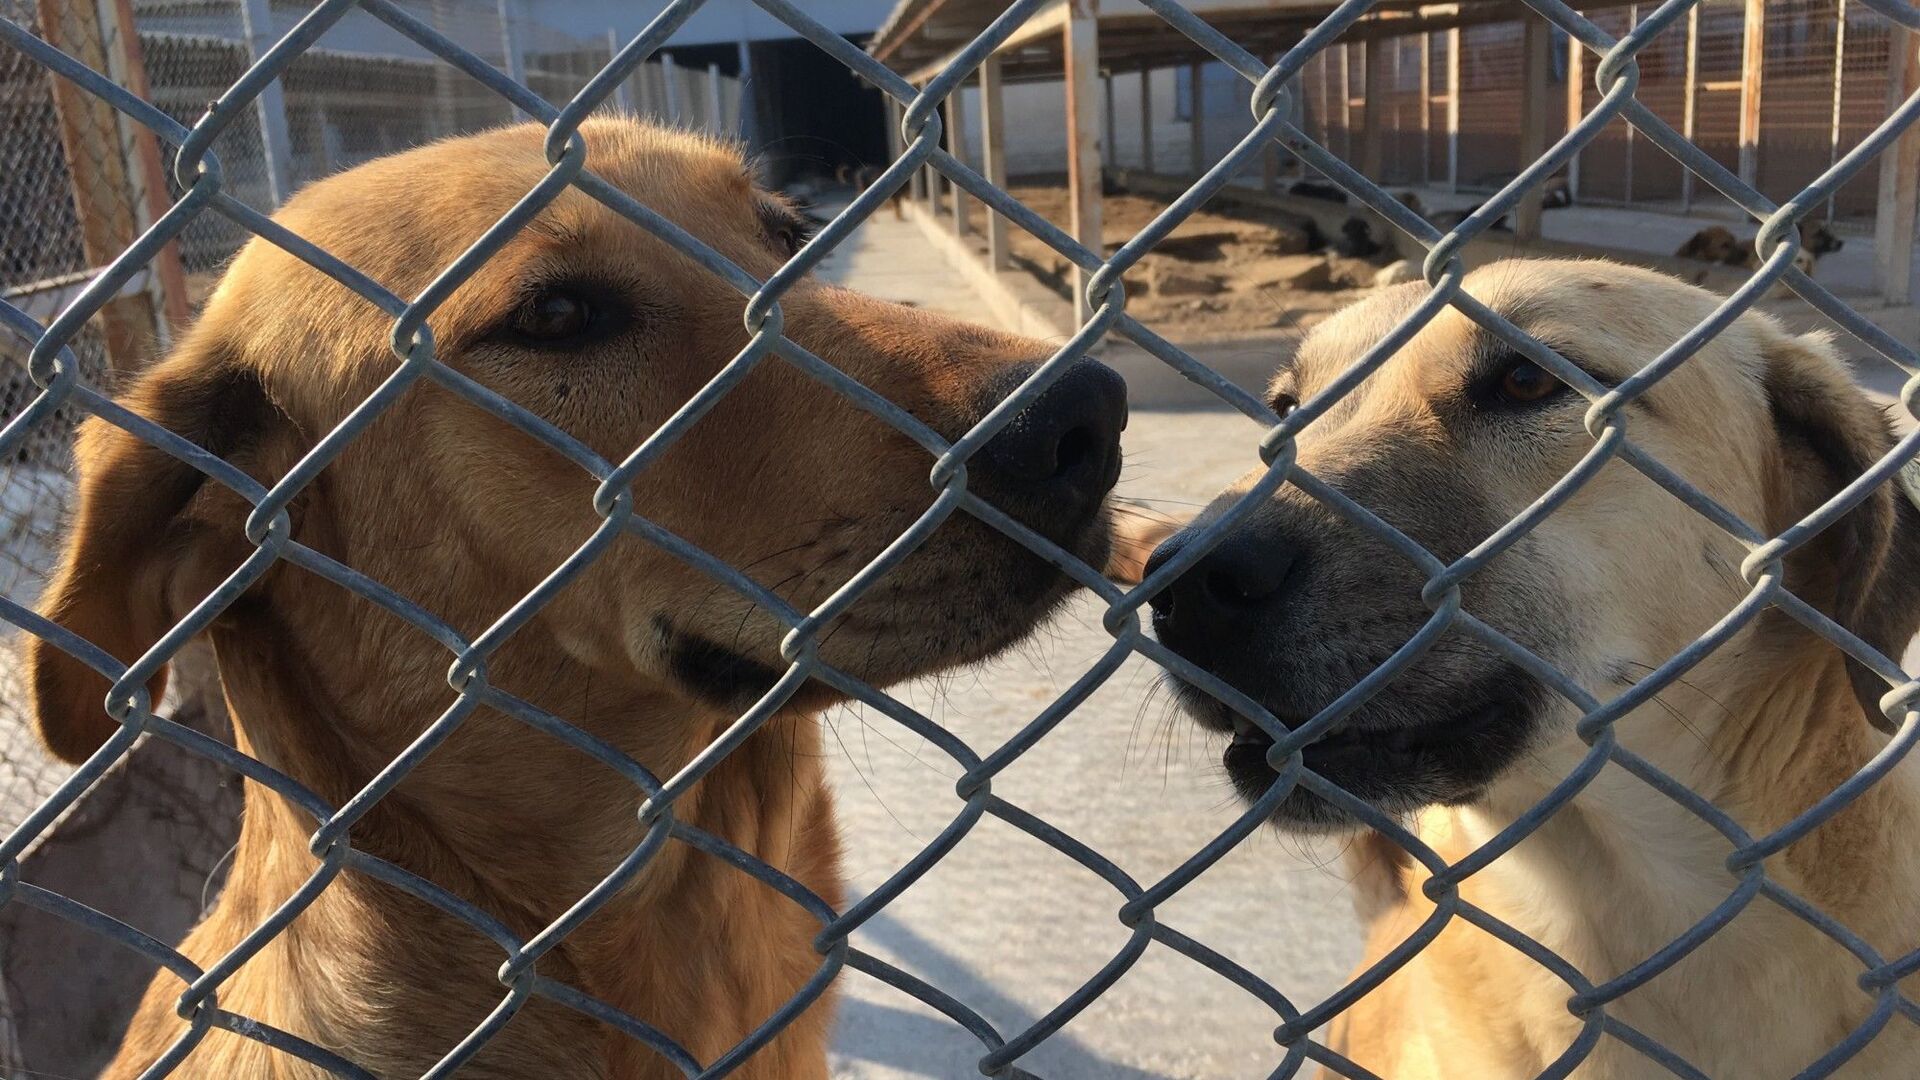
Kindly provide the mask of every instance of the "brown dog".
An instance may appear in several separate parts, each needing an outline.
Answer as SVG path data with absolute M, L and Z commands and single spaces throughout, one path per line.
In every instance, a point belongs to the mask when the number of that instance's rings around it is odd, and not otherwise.
M 431 316 L 439 359 L 619 461 L 745 345 L 741 297 L 713 275 L 582 193 L 569 189 Z M 292 507 L 293 538 L 388 585 L 475 639 L 595 532 L 594 479 L 559 454 L 429 381 L 410 389 L 300 494 Z M 771 356 L 633 484 L 635 512 L 731 563 L 802 611 L 815 607 L 893 540 L 932 502 L 929 453 L 782 360 Z M 487 661 L 487 683 L 568 721 L 667 778 L 722 733 L 781 675 L 783 624 L 651 543 L 625 534 Z M 350 842 L 479 906 L 524 941 L 550 925 L 636 850 L 641 793 L 624 776 L 502 712 L 479 707 L 351 829 Z M 367 601 L 282 561 L 213 624 L 210 633 L 240 747 L 340 807 L 450 706 L 448 649 Z M 394 370 L 389 318 L 279 250 L 256 241 L 240 255 L 180 347 L 131 386 L 124 403 L 270 484 Z M 219 1006 L 332 1049 L 382 1077 L 416 1076 L 447 1054 L 503 1000 L 500 948 L 465 922 L 350 869 L 219 988 Z M 654 1025 L 708 1064 L 769 1017 L 819 968 L 815 918 L 765 884 L 682 843 L 670 842 L 609 903 L 539 960 L 538 971 Z M 174 459 L 97 420 L 81 432 L 79 520 L 44 606 L 48 615 L 130 662 L 254 550 L 243 536 L 244 501 Z M 528 125 L 442 143 L 372 163 L 305 189 L 278 218 L 403 296 L 413 296 L 545 174 L 541 130 Z M 817 636 L 821 660 L 878 685 L 987 657 L 1025 635 L 1069 590 L 1061 574 L 962 512 Z M 807 281 L 783 299 L 786 334 L 951 438 L 968 429 L 1048 354 L 1048 347 Z M 1083 558 L 1103 559 L 1125 389 L 1111 370 L 1079 364 L 969 463 L 969 488 Z M 724 838 L 838 904 L 838 843 L 813 715 L 839 697 L 816 681 L 674 804 L 676 819 Z M 590 168 L 759 277 L 772 273 L 805 242 L 797 214 L 753 183 L 734 149 L 698 137 L 608 119 L 585 126 Z M 286 799 L 249 782 L 241 837 L 224 895 L 181 950 L 202 967 L 216 962 L 315 873 L 312 818 Z M 586 1016 L 536 996 L 461 1070 L 462 1077 L 640 1079 L 680 1075 L 655 1051 Z M 34 645 L 29 673 L 41 736 L 58 757 L 80 761 L 111 733 L 102 678 L 48 645 Z M 216 1078 L 320 1076 L 318 1068 L 216 1028 L 174 1076 Z M 183 984 L 165 972 L 150 987 L 107 1077 L 135 1076 L 186 1028 L 174 1009 Z M 779 1080 L 825 1077 L 826 1006 L 809 1010 L 734 1075 Z
M 1588 401 L 1451 309 L 1298 436 L 1298 464 L 1450 563 L 1473 549 L 1570 471 L 1594 445 L 1582 422 Z M 1603 702 L 1618 696 L 1708 630 L 1750 591 L 1739 570 L 1748 549 L 1618 458 L 1462 586 L 1463 609 L 1527 647 Z M 1417 568 L 1290 485 L 1259 507 L 1153 602 L 1161 641 L 1298 725 L 1384 662 L 1430 619 Z M 1457 863 L 1526 813 L 1585 758 L 1577 708 L 1491 645 L 1456 628 L 1303 753 L 1307 767 L 1408 826 L 1447 862 Z M 1779 611 L 1770 608 L 1613 729 L 1623 745 L 1713 802 L 1757 838 L 1780 829 L 1858 771 L 1887 745 L 1881 681 Z M 1746 314 L 1624 412 L 1634 443 L 1769 536 L 1805 516 L 1891 449 L 1890 427 L 1824 338 L 1792 335 L 1766 314 Z M 1723 835 L 1622 768 L 1609 767 L 1526 840 L 1461 883 L 1461 897 L 1555 951 L 1597 984 L 1622 975 L 1683 935 L 1739 889 Z M 1765 899 L 1755 899 L 1683 960 L 1607 1006 L 1607 1012 L 1714 1078 L 1786 1075 L 1806 1068 L 1872 1015 L 1876 998 L 1857 984 L 1864 964 L 1817 929 Z M 1490 934 L 1458 918 L 1334 1024 L 1333 1046 L 1375 1075 L 1403 1080 L 1517 1080 L 1542 1074 L 1582 1036 L 1567 981 Z M 1604 262 L 1499 263 L 1469 274 L 1464 288 L 1608 386 L 1618 383 L 1711 313 L 1719 298 L 1659 274 Z M 1765 865 L 1774 882 L 1836 919 L 1891 961 L 1920 945 L 1920 861 L 1909 838 L 1920 823 L 1920 773 L 1910 761 Z M 1787 587 L 1895 659 L 1920 627 L 1920 511 L 1895 484 L 1889 484 L 1786 560 Z M 1276 409 L 1311 400 L 1424 299 L 1424 285 L 1386 290 L 1318 326 L 1272 381 Z M 1425 874 L 1376 837 L 1356 846 L 1371 965 L 1414 934 L 1435 909 L 1421 890 Z M 1268 736 L 1191 687 L 1182 691 L 1197 720 L 1235 736 L 1224 764 L 1250 799 L 1272 786 Z M 1911 1077 L 1920 1038 L 1910 1023 L 1890 1023 L 1848 1064 L 1847 1077 Z M 1622 1040 L 1603 1035 L 1575 1075 L 1611 1079 L 1671 1075 Z M 1274 811 L 1278 824 L 1305 831 L 1350 830 L 1354 820 L 1334 804 L 1298 787 Z M 1197 521 L 1214 521 L 1252 479 L 1224 493 Z

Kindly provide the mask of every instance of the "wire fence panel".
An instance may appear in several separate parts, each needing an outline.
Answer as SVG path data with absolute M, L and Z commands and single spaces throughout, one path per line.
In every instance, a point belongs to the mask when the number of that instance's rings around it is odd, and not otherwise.
M 274 31 L 275 45 L 245 56 L 185 33 L 147 43 L 156 70 L 188 71 L 203 100 L 157 86 L 148 102 L 49 44 L 18 0 L 3 0 L 0 72 L 28 113 L 58 79 L 159 137 L 178 185 L 168 211 L 102 265 L 53 243 L 7 271 L 21 278 L 74 268 L 86 285 L 43 315 L 7 296 L 0 317 L 36 391 L 20 387 L 0 439 L 0 460 L 56 460 L 69 416 L 88 414 L 184 462 L 249 503 L 246 561 L 142 657 L 127 665 L 12 598 L 0 599 L 0 617 L 113 680 L 104 709 L 114 732 L 101 749 L 0 841 L 0 904 L 23 905 L 145 954 L 181 977 L 179 1037 L 148 1075 L 166 1075 L 216 1028 L 343 1077 L 366 1074 L 311 1033 L 277 1031 L 221 997 L 231 973 L 348 872 L 381 880 L 462 923 L 496 947 L 501 1002 L 431 1072 L 453 1074 L 534 999 L 579 1012 L 650 1048 L 686 1076 L 724 1076 L 799 1017 L 835 979 L 876 978 L 977 1036 L 983 1075 L 1021 1076 L 1021 1061 L 1099 998 L 1150 949 L 1170 949 L 1270 1007 L 1285 1077 L 1317 1062 L 1349 1076 L 1366 1076 L 1314 1034 L 1405 957 L 1389 956 L 1327 1002 L 1297 1002 L 1160 918 L 1158 910 L 1302 787 L 1346 810 L 1431 869 L 1436 926 L 1457 920 L 1477 926 L 1562 980 L 1583 1034 L 1545 1075 L 1566 1076 L 1603 1045 L 1630 1050 L 1648 1072 L 1700 1075 L 1676 1053 L 1608 1011 L 1611 1004 L 1700 945 L 1750 904 L 1807 924 L 1859 958 L 1858 991 L 1874 1010 L 1802 1075 L 1834 1073 L 1887 1025 L 1920 1023 L 1920 1007 L 1900 987 L 1920 955 L 1884 956 L 1770 876 L 1765 859 L 1869 790 L 1920 738 L 1920 681 L 1794 596 L 1782 582 L 1783 559 L 1911 461 L 1920 441 L 1910 435 L 1836 499 L 1776 534 L 1741 519 L 1636 444 L 1626 410 L 1780 280 L 1911 376 L 1920 359 L 1793 266 L 1798 224 L 1865 169 L 1920 117 L 1920 96 L 1899 103 L 1785 202 L 1738 179 L 1724 91 L 1703 88 L 1702 128 L 1693 145 L 1636 96 L 1640 57 L 1702 1 L 1679 0 L 1607 29 L 1553 0 L 1527 2 L 1583 50 L 1601 96 L 1542 159 L 1523 162 L 1491 135 L 1471 138 L 1461 176 L 1495 176 L 1499 191 L 1456 227 L 1442 233 L 1343 158 L 1359 149 L 1339 126 L 1295 127 L 1287 90 L 1297 75 L 1321 103 L 1354 89 L 1352 63 L 1329 73 L 1322 49 L 1372 5 L 1346 4 L 1270 66 L 1170 0 L 1144 5 L 1239 73 L 1253 129 L 1148 227 L 1111 254 L 1083 247 L 943 151 L 940 104 L 1041 2 L 1015 4 L 920 91 L 787 0 L 756 3 L 904 106 L 900 155 L 882 177 L 776 273 L 761 281 L 589 170 L 582 127 L 701 4 L 677 1 L 607 61 L 588 44 L 498 58 L 428 10 L 387 0 L 326 0 Z M 1532 531 L 1610 460 L 1636 468 L 1745 547 L 1747 599 L 1628 694 L 1601 702 L 1525 647 L 1462 609 L 1462 588 L 1499 550 L 1489 541 L 1449 564 L 1297 463 L 1296 438 L 1441 312 L 1458 311 L 1586 396 L 1593 452 L 1546 500 L 1500 527 L 1504 544 Z M 1293 727 L 1142 632 L 1142 608 L 1232 532 L 1233 512 L 1196 531 L 1176 555 L 1129 591 L 969 490 L 968 461 L 1110 334 L 1137 343 L 1265 428 L 1247 458 L 1264 470 L 1241 506 L 1293 487 L 1418 570 L 1430 618 L 1408 641 L 1318 715 Z M 750 342 L 674 419 L 614 461 L 523 408 L 465 379 L 435 358 L 431 325 L 445 299 L 562 194 L 588 197 L 672 246 L 736 293 Z M 177 236 L 198 267 L 249 233 L 346 284 L 392 321 L 392 376 L 270 488 L 182 436 L 116 406 L 89 378 L 83 329 Z M 1090 319 L 972 429 L 947 439 L 786 336 L 781 297 L 923 167 L 931 167 L 1089 272 Z M 1274 140 L 1426 248 L 1427 298 L 1364 355 L 1336 392 L 1282 417 L 1125 313 L 1125 273 L 1238 173 L 1257 169 Z M 292 537 L 288 506 L 410 386 L 427 379 L 578 464 L 601 528 L 485 632 L 471 637 Z M 1624 122 L 1758 222 L 1765 266 L 1707 320 L 1618 386 L 1604 386 L 1465 292 L 1463 249 L 1610 127 Z M 800 611 L 738 568 L 663 528 L 634 499 L 633 485 L 758 363 L 777 357 L 929 451 L 931 502 L 888 549 L 820 605 Z M 276 564 L 298 565 L 347 598 L 367 600 L 442 646 L 453 705 L 361 790 L 333 803 L 277 769 L 157 716 L 143 689 L 154 673 Z M 487 661 L 616 537 L 657 545 L 786 627 L 779 681 L 687 766 L 664 777 L 490 681 Z M 144 735 L 232 767 L 313 819 L 314 876 L 231 954 L 203 970 L 167 944 L 20 876 L 20 854 Z M 983 753 L 881 690 L 821 659 L 819 636 L 886 572 L 959 513 L 1001 532 L 1103 600 L 1114 647 L 1014 738 Z M 355 845 L 365 815 L 478 708 L 499 711 L 619 772 L 646 838 L 560 921 L 516 930 L 451 892 Z M 1580 711 L 1586 757 L 1562 783 L 1479 851 L 1449 865 L 1396 820 L 1307 769 L 1302 750 L 1449 633 L 1461 633 L 1511 659 Z M 842 911 L 759 857 L 681 817 L 688 788 L 740 747 L 810 680 L 833 687 L 929 741 L 959 768 L 949 829 L 857 905 Z M 1889 687 L 1882 707 L 1899 731 L 1873 764 L 1769 835 L 1752 836 L 1703 796 L 1622 747 L 1612 725 L 1768 609 L 1784 614 L 1870 667 Z M 1230 828 L 1161 880 L 1137 882 L 1104 855 L 993 791 L 993 782 L 1136 652 L 1209 694 L 1271 736 L 1276 780 Z M 293 100 L 294 160 L 308 161 L 342 114 L 361 114 L 341 161 L 418 137 L 422 123 L 458 130 L 525 112 L 547 129 L 547 174 L 417 298 L 397 296 L 259 215 L 257 100 L 275 78 Z M 540 962 L 641 869 L 668 850 L 703 852 L 783 894 L 814 927 L 817 965 L 790 1001 L 734 1047 L 702 1062 L 648 1023 L 555 976 Z M 853 936 L 986 815 L 1020 830 L 1108 882 L 1126 940 L 1098 971 L 1025 1030 L 1001 1030 L 937 985 L 862 952 Z M 1738 885 L 1706 918 L 1629 972 L 1598 984 L 1538 941 L 1460 899 L 1460 882 L 1559 813 L 1605 767 L 1645 782 L 1644 798 L 1670 800 L 1726 841 Z M 1519 36 L 1497 26 L 1463 33 L 1462 128 L 1480 134 L 1515 104 L 1493 76 L 1520 61 Z M 488 91 L 408 113 L 348 92 L 377 71 L 409 93 L 438 86 L 446 64 Z M 1739 37 L 1712 0 L 1700 8 L 1703 79 L 1738 78 Z M 329 54 L 320 31 L 373 22 L 409 43 L 391 55 Z M 58 186 L 32 174 L 59 167 L 48 145 L 43 159 L 4 175 L 8 198 L 58 201 Z M 1912 51 L 1920 13 L 1900 0 L 1858 0 L 1897 26 L 1886 37 Z M 686 121 L 714 123 L 695 78 L 658 85 Z M 0 221 L 31 228 L 31 215 L 0 212 Z M 1920 379 L 1901 398 L 1915 412 Z

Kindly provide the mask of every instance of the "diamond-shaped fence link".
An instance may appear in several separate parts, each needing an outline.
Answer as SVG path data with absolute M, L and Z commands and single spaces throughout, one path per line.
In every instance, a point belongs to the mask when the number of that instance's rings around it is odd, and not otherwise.
M 338 1053 L 223 1005 L 222 985 L 348 869 L 386 883 L 470 926 L 499 947 L 500 1004 L 426 1075 L 452 1075 L 536 996 L 589 1016 L 650 1047 L 688 1077 L 728 1074 L 851 972 L 889 984 L 978 1037 L 984 1075 L 1021 1076 L 1020 1059 L 1084 1011 L 1156 944 L 1210 969 L 1272 1009 L 1286 1077 L 1316 1062 L 1351 1077 L 1371 1076 L 1313 1035 L 1458 919 L 1478 927 L 1563 980 L 1583 1033 L 1543 1075 L 1566 1076 L 1609 1038 L 1637 1050 L 1651 1068 L 1691 1078 L 1699 1069 L 1609 1011 L 1609 1004 L 1674 965 L 1749 905 L 1763 902 L 1807 923 L 1855 956 L 1872 1011 L 1802 1075 L 1830 1074 L 1890 1023 L 1920 1023 L 1920 1007 L 1898 987 L 1920 955 L 1885 956 L 1769 875 L 1763 861 L 1858 799 L 1920 740 L 1920 681 L 1785 589 L 1782 560 L 1892 477 L 1920 448 L 1916 433 L 1816 511 L 1775 536 L 1738 517 L 1634 443 L 1624 410 L 1780 282 L 1911 376 L 1900 403 L 1920 417 L 1920 358 L 1795 267 L 1799 224 L 1920 117 L 1920 95 L 1901 103 L 1868 136 L 1783 204 L 1769 200 L 1640 104 L 1637 55 L 1701 0 L 1669 0 L 1616 38 L 1559 0 L 1525 2 L 1589 53 L 1598 102 L 1552 147 L 1456 227 L 1443 233 L 1295 125 L 1288 89 L 1308 62 L 1373 9 L 1376 0 L 1348 0 L 1270 66 L 1171 0 L 1140 0 L 1169 26 L 1245 78 L 1253 130 L 1111 257 L 1086 248 L 941 149 L 941 103 L 1045 1 L 1016 2 L 918 90 L 787 0 L 755 3 L 905 107 L 900 158 L 781 269 L 763 282 L 589 169 L 581 128 L 702 4 L 676 1 L 577 85 L 526 85 L 397 0 L 322 0 L 241 72 L 230 58 L 205 109 L 150 103 L 45 41 L 12 10 L 0 15 L 5 71 L 32 64 L 80 88 L 159 137 L 178 189 L 169 207 L 46 322 L 9 302 L 0 311 L 37 391 L 0 431 L 1 460 L 76 413 L 91 415 L 170 455 L 248 501 L 250 557 L 131 665 L 12 599 L 0 598 L 0 617 L 88 665 L 113 683 L 104 707 L 118 731 L 0 843 L 0 903 L 30 906 L 137 951 L 180 978 L 181 1035 L 145 1075 L 166 1076 L 216 1027 L 347 1078 L 369 1075 Z M 370 16 L 492 95 L 461 110 L 461 124 L 520 111 L 546 127 L 547 175 L 416 297 L 398 296 L 248 205 L 242 171 L 213 149 L 251 124 L 255 99 L 276 79 L 295 85 L 330 27 Z M 616 462 L 441 363 L 430 324 L 445 299 L 567 188 L 582 192 L 683 253 L 739 293 L 750 342 L 651 436 Z M 271 488 L 190 441 L 118 405 L 88 378 L 87 323 L 172 240 L 212 224 L 278 245 L 392 318 L 393 372 Z M 782 296 L 927 165 L 1088 272 L 1091 319 L 970 431 L 950 441 L 783 334 Z M 1158 242 L 1276 142 L 1426 248 L 1427 298 L 1330 387 L 1283 418 L 1126 313 L 1124 277 Z M 287 506 L 411 385 L 433 382 L 563 455 L 595 480 L 596 531 L 494 624 L 471 638 L 390 589 L 292 538 Z M 1463 250 L 1618 118 L 1757 220 L 1764 265 L 1708 318 L 1623 383 L 1608 388 L 1463 290 Z M 630 484 L 760 364 L 793 365 L 932 454 L 932 504 L 881 554 L 818 607 L 801 611 L 726 562 L 648 519 Z M 1132 341 L 1267 428 L 1258 450 L 1266 472 L 1239 501 L 1130 591 L 984 501 L 968 486 L 968 459 L 1108 334 Z M 377 606 L 446 646 L 454 703 L 356 795 L 335 806 L 279 770 L 154 712 L 148 679 L 278 562 L 300 567 Z M 1585 395 L 1591 452 L 1550 491 L 1460 559 L 1448 564 L 1296 463 L 1295 439 L 1450 306 Z M 660 547 L 781 621 L 786 668 L 776 685 L 678 773 L 662 777 L 558 717 L 489 683 L 487 659 L 624 533 Z M 165 942 L 19 876 L 19 855 L 145 734 L 233 768 L 310 817 L 317 871 L 230 953 L 202 969 Z M 820 659 L 818 634 L 957 512 L 972 515 L 1023 545 L 1103 601 L 1112 647 L 1007 743 L 984 754 L 901 701 Z M 1248 697 L 1143 634 L 1140 608 L 1219 543 L 1250 509 L 1290 484 L 1419 568 L 1430 619 L 1384 663 L 1307 722 L 1291 729 Z M 1747 547 L 1746 597 L 1715 626 L 1619 697 L 1599 701 L 1542 658 L 1461 608 L 1461 584 L 1549 516 L 1611 460 L 1625 461 Z M 498 710 L 626 776 L 645 838 L 559 921 L 525 937 L 446 889 L 355 846 L 355 824 L 480 707 Z M 772 717 L 810 679 L 827 684 L 937 746 L 962 768 L 951 824 L 879 887 L 842 912 L 761 859 L 677 816 L 676 801 Z M 1449 864 L 1397 821 L 1306 768 L 1301 749 L 1352 713 L 1451 630 L 1484 642 L 1580 709 L 1587 757 L 1538 804 L 1465 859 Z M 1612 728 L 1768 608 L 1776 608 L 1871 668 L 1890 688 L 1881 705 L 1899 732 L 1867 768 L 1772 834 L 1753 836 L 1701 795 L 1621 745 Z M 1103 854 L 994 792 L 994 778 L 1032 748 L 1136 652 L 1200 688 L 1273 736 L 1274 785 L 1228 828 L 1160 881 L 1138 883 Z M 786 1004 L 716 1060 L 700 1061 L 656 1027 L 540 970 L 542 958 L 671 844 L 698 849 L 777 890 L 817 922 L 818 969 Z M 1297 786 L 1311 791 L 1391 839 L 1427 869 L 1434 913 L 1415 934 L 1326 1000 L 1303 1007 L 1222 953 L 1162 922 L 1157 910 L 1257 828 Z M 1032 836 L 1111 884 L 1129 940 L 1095 974 L 1023 1031 L 1003 1031 L 939 987 L 854 947 L 852 934 L 915 883 L 988 814 Z M 1458 885 L 1535 831 L 1609 765 L 1624 769 L 1728 839 L 1737 887 L 1691 929 L 1619 976 L 1596 985 L 1571 962 L 1461 896 Z M 1897 25 L 1898 49 L 1914 49 L 1920 12 L 1898 0 L 1862 0 Z

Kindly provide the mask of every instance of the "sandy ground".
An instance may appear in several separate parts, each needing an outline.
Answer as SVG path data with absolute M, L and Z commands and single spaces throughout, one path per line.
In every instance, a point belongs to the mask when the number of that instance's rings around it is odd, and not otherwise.
M 1305 252 L 1305 235 L 1282 216 L 1237 208 L 1205 209 L 1190 216 L 1127 276 L 1128 312 L 1170 338 L 1190 340 L 1277 331 L 1302 331 L 1365 294 L 1355 284 L 1370 285 L 1378 267 L 1366 261 Z M 1133 237 L 1166 207 L 1163 200 L 1122 192 L 1103 198 L 1103 241 L 1109 253 Z M 1009 229 L 1012 252 L 1037 276 L 1064 295 L 1068 261 L 1017 226 Z M 1057 186 L 1015 185 L 1010 193 L 1047 220 L 1063 226 L 1069 221 L 1066 188 Z M 1325 281 L 1310 288 L 1294 287 L 1303 275 Z
M 1007 1038 L 1041 1017 L 1126 945 L 1116 891 L 1066 857 L 1006 824 L 988 818 L 977 825 L 936 868 L 858 933 L 855 943 L 939 986 L 982 1014 Z M 1236 806 L 1217 770 L 1218 745 L 1171 710 L 1151 664 L 1134 658 L 994 784 L 994 791 L 1100 851 L 1144 885 L 1167 873 L 1234 819 Z M 1218 1080 L 1264 1076 L 1279 1062 L 1272 1012 L 1223 979 L 1157 944 L 1099 1001 L 1019 1062 L 1047 1080 Z M 1163 919 L 1265 977 L 1304 1008 L 1337 987 L 1358 955 L 1357 931 L 1332 852 L 1261 832 L 1160 909 Z M 952 790 L 961 768 L 884 717 L 843 710 L 833 715 L 828 750 L 846 832 L 850 883 L 858 895 L 872 890 L 936 836 L 962 806 Z M 1118 348 L 1106 358 L 1128 376 L 1133 400 L 1123 492 L 1174 510 L 1205 500 L 1230 478 L 1257 464 L 1255 425 L 1235 414 L 1205 407 L 1184 382 L 1156 371 L 1158 361 Z M 1111 645 L 1093 604 L 1081 602 L 1020 653 L 955 681 L 899 687 L 900 698 L 943 723 L 983 755 L 1013 736 Z M 977 1076 L 978 1040 L 913 999 L 862 974 L 845 978 L 834 1075 L 871 1080 Z M 865 291 L 966 316 L 984 309 L 940 264 L 927 260 L 917 230 L 882 216 L 832 259 L 826 274 Z M 1271 347 L 1213 346 L 1201 355 L 1244 384 L 1257 385 L 1275 362 Z

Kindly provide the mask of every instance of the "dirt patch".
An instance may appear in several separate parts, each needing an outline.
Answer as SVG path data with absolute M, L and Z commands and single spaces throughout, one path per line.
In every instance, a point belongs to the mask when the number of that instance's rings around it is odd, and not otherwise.
M 1192 340 L 1279 330 L 1304 330 L 1371 291 L 1379 263 L 1335 256 L 1318 229 L 1301 219 L 1278 211 L 1266 213 L 1234 207 L 1230 214 L 1205 209 L 1192 215 L 1126 275 L 1127 311 L 1169 339 Z M 1148 225 L 1166 207 L 1165 201 L 1133 193 L 1109 193 L 1104 200 L 1103 240 L 1108 254 L 1114 251 Z M 1066 296 L 1069 263 L 1040 241 L 1016 228 L 1009 230 L 1014 257 L 1055 290 Z M 1025 185 L 1012 188 L 1014 197 L 1063 229 L 1069 222 L 1067 189 L 1057 186 Z

